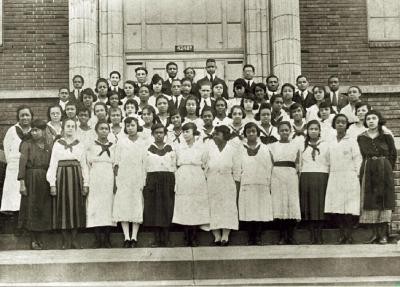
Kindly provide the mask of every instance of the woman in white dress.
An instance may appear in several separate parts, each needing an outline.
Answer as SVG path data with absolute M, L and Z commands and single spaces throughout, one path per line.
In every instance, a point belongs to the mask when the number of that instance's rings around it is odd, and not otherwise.
M 206 174 L 210 208 L 210 228 L 214 236 L 214 245 L 228 246 L 229 242 L 229 235 L 232 230 L 238 230 L 237 193 L 239 189 L 240 171 L 240 159 L 237 155 L 237 148 L 234 148 L 228 141 L 230 137 L 230 130 L 226 125 L 215 127 L 214 138 L 214 143 L 210 142 L 208 146 Z
M 126 136 L 122 122 L 122 111 L 119 107 L 115 108 L 111 107 L 108 112 L 109 114 L 109 118 L 111 122 L 110 127 L 110 132 L 108 135 L 108 140 L 114 144 L 115 144 L 122 138 Z
M 347 117 L 342 114 L 337 114 L 333 120 L 332 126 L 336 129 L 337 133 L 336 139 L 330 142 L 329 149 L 329 156 L 330 168 L 325 201 L 325 213 L 329 213 L 333 215 L 340 228 L 340 233 L 339 244 L 352 243 L 352 231 L 356 216 L 360 215 L 360 190 L 359 173 L 362 160 L 359 147 L 356 139 L 351 137 L 346 133 L 349 123 Z
M 19 211 L 21 198 L 20 191 L 20 184 L 17 179 L 19 170 L 19 163 L 21 154 L 19 149 L 21 142 L 29 137 L 30 126 L 33 116 L 32 110 L 26 106 L 22 106 L 17 109 L 17 117 L 18 123 L 8 129 L 4 138 L 3 144 L 5 157 L 7 164 L 5 177 L 0 211 L 7 213 Z
M 114 169 L 115 155 L 115 144 L 111 143 L 107 138 L 110 131 L 110 128 L 107 122 L 101 121 L 96 123 L 95 130 L 98 137 L 88 148 L 86 153 L 89 170 L 90 183 L 89 188 L 89 193 L 87 197 L 87 227 L 91 228 L 95 228 L 96 241 L 95 248 L 111 248 L 110 235 L 110 227 L 116 225 L 112 218 L 112 213 L 115 185 Z
M 278 221 L 280 232 L 280 237 L 279 244 L 296 244 L 293 234 L 296 224 L 301 218 L 299 195 L 299 180 L 298 175 L 299 165 L 300 147 L 298 143 L 294 141 L 290 141 L 289 136 L 291 132 L 291 124 L 287 121 L 281 121 L 278 126 L 278 132 L 280 136 L 280 141 L 273 143 L 269 146 L 271 154 L 271 158 L 273 165 L 271 179 L 271 191 L 273 207 L 273 218 Z
M 241 172 L 239 198 L 238 204 L 239 214 L 239 220 L 247 223 L 249 239 L 248 241 L 249 245 L 262 245 L 261 237 L 262 229 L 262 223 L 272 221 L 273 219 L 272 206 L 272 202 L 270 190 L 270 184 L 272 164 L 268 146 L 263 144 L 259 139 L 260 130 L 255 122 L 248 122 L 244 128 L 244 134 L 246 139 L 241 149 Z
M 143 221 L 143 195 L 142 193 L 146 177 L 144 164 L 146 151 L 146 143 L 140 138 L 138 134 L 142 129 L 136 118 L 128 117 L 124 121 L 125 128 L 124 132 L 128 135 L 119 141 L 116 146 L 116 158 L 115 162 L 116 184 L 116 191 L 113 208 L 113 221 L 117 222 L 121 222 L 122 229 L 124 234 L 124 242 L 123 247 L 126 248 L 132 247 L 133 248 L 137 246 L 137 235 L 140 225 Z M 129 235 L 130 222 L 132 225 L 132 236 Z
M 185 237 L 187 246 L 198 246 L 196 234 L 197 227 L 203 225 L 208 225 L 210 221 L 207 185 L 204 171 L 206 159 L 205 154 L 205 146 L 201 140 L 196 141 L 194 137 L 199 135 L 195 123 L 185 123 L 182 128 L 184 140 L 182 143 L 176 146 L 177 168 L 175 175 L 176 179 L 175 194 L 175 200 L 174 213 L 172 222 L 178 224 L 185 226 Z

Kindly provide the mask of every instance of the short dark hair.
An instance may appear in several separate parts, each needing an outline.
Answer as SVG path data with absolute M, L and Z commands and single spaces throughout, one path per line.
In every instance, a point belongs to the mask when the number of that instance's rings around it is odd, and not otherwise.
M 270 100 L 271 107 L 273 105 L 277 98 L 282 98 L 283 100 L 283 98 L 282 94 L 276 94 L 272 96 Z
M 97 85 L 98 87 L 98 84 L 102 82 L 106 84 L 108 88 L 109 84 L 108 81 L 104 78 L 100 78 L 98 79 L 97 79 L 95 87 L 95 92 L 98 92 Z
M 96 133 L 98 131 L 98 127 L 102 124 L 105 124 L 108 128 L 110 131 L 110 127 L 108 123 L 106 123 L 108 122 L 104 120 L 100 120 L 96 123 L 95 128 Z
M 305 78 L 308 82 L 308 80 L 307 76 L 306 76 L 302 74 L 298 75 L 296 78 L 296 82 L 301 78 Z
M 183 124 L 182 129 L 182 131 L 183 131 L 191 129 L 193 130 L 193 135 L 196 136 L 200 135 L 200 133 L 197 129 L 197 128 L 196 124 L 192 122 L 190 122 Z
M 113 71 L 109 74 L 110 78 L 113 74 L 117 74 L 121 80 L 121 76 L 120 72 L 119 72 L 115 70 Z
M 34 119 L 36 120 L 33 120 L 31 124 L 31 128 L 36 128 L 42 130 L 46 129 L 47 125 L 47 124 L 44 120 L 38 119 Z
M 178 67 L 178 65 L 174 62 L 168 62 L 166 65 L 166 70 L 168 70 L 169 66 L 174 65 L 177 69 Z
M 243 67 L 242 71 L 243 71 L 247 68 L 251 68 L 254 73 L 255 71 L 255 67 L 253 65 L 249 64 L 245 64 Z
M 63 112 L 62 107 L 58 104 L 52 104 L 54 105 L 50 105 L 47 110 L 47 117 L 49 122 L 51 120 L 50 113 L 51 109 L 53 108 L 57 108 L 59 109 L 61 113 L 61 117 L 63 116 Z M 61 119 L 62 121 L 62 118 Z
M 206 105 L 202 110 L 201 113 L 201 117 L 203 117 L 204 113 L 207 112 L 211 112 L 213 116 L 214 119 L 215 117 L 215 110 L 210 107 Z
M 192 67 L 188 67 L 184 69 L 183 73 L 186 74 L 188 70 L 193 70 L 195 76 L 196 74 L 196 72 L 194 68 Z
M 148 70 L 144 67 L 140 66 L 140 67 L 135 68 L 135 73 L 136 73 L 141 70 L 143 70 L 146 74 L 147 75 L 148 74 Z
M 83 100 L 83 95 L 87 95 L 92 97 L 93 101 L 96 101 L 97 100 L 97 96 L 91 88 L 87 88 L 82 91 L 81 92 L 79 96 L 79 101 L 82 102 Z
M 372 110 L 371 104 L 370 106 L 368 103 L 364 102 L 358 102 L 356 103 L 355 104 L 355 114 L 357 114 L 357 110 L 361 107 L 366 106 L 368 111 Z
M 301 108 L 303 115 L 304 118 L 305 116 L 305 111 L 302 105 L 298 103 L 295 103 L 291 105 L 289 109 L 289 114 L 292 119 L 292 116 L 293 112 L 299 108 Z
M 279 132 L 280 127 L 284 125 L 287 125 L 289 128 L 290 131 L 292 129 L 291 124 L 289 121 L 280 121 L 282 122 L 278 122 L 277 125 L 277 129 Z
M 216 63 L 216 60 L 212 58 L 208 58 L 206 61 L 206 65 L 209 63 Z
M 108 110 L 108 109 L 106 104 L 102 102 L 96 102 L 93 108 L 93 112 L 95 113 L 96 107 L 99 106 L 103 106 L 105 110 L 106 114 Z
M 83 112 L 87 112 L 89 117 L 90 117 L 91 112 L 89 108 L 82 105 L 80 105 L 77 110 L 77 115 L 79 115 L 79 113 Z
M 232 118 L 233 112 L 236 109 L 240 109 L 242 113 L 242 118 L 243 120 L 246 116 L 244 109 L 239 105 L 234 105 L 231 109 L 231 110 L 228 116 L 230 118 Z
M 330 75 L 328 79 L 328 84 L 330 80 L 334 78 L 337 78 L 339 81 L 339 77 L 336 75 Z
M 252 122 L 249 122 L 244 126 L 243 130 L 243 134 L 246 138 L 247 135 L 246 131 L 251 128 L 255 127 L 257 131 L 257 136 L 259 137 L 261 133 L 260 129 L 256 123 Z
M 268 83 L 269 79 L 274 78 L 278 80 L 279 82 L 279 78 L 275 75 L 273 74 L 270 74 L 266 79 L 266 83 Z
M 153 85 L 158 83 L 159 81 L 163 82 L 163 80 L 159 74 L 154 74 L 151 80 L 151 84 L 153 84 Z
M 129 104 L 133 104 L 135 107 L 136 112 L 135 112 L 137 115 L 139 108 L 139 106 L 137 102 L 135 101 L 137 100 L 131 99 L 127 99 L 123 107 L 124 111 L 126 111 L 126 106 Z
M 167 129 L 163 124 L 159 123 L 154 123 L 156 124 L 152 125 L 151 130 L 151 134 L 153 135 L 155 131 L 156 130 L 161 128 L 163 129 L 165 134 L 167 133 Z
M 386 124 L 386 121 L 383 116 L 379 111 L 375 110 L 371 110 L 367 112 L 365 116 L 365 119 L 368 117 L 366 116 L 372 115 L 376 115 L 378 118 L 378 128 L 381 133 L 382 129 L 382 126 Z M 366 121 L 366 120 L 364 120 L 364 126 L 368 128 Z
M 260 121 L 260 114 L 263 109 L 266 109 L 271 110 L 271 105 L 268 103 L 262 103 L 260 106 L 260 107 L 258 111 L 255 115 L 254 118 L 256 121 Z
M 332 128 L 336 129 L 336 122 L 337 118 L 342 117 L 346 119 L 347 123 L 347 124 L 346 128 L 347 130 L 350 125 L 348 117 L 344 114 L 338 113 L 340 114 L 336 114 L 333 119 L 332 122 Z
M 84 80 L 83 76 L 82 76 L 78 74 L 76 75 L 74 75 L 72 79 L 72 81 L 73 83 L 76 78 L 80 78 L 82 82 L 82 84 L 84 84 Z
M 228 127 L 225 125 L 219 125 L 221 126 L 217 126 L 214 128 L 214 132 L 217 133 L 222 133 L 223 137 L 224 140 L 226 141 L 230 140 L 231 135 L 229 127 Z
M 126 127 L 127 124 L 129 124 L 134 121 L 136 124 L 137 128 L 137 132 L 139 132 L 143 131 L 143 127 L 139 125 L 138 119 L 137 119 L 133 117 L 128 117 L 124 119 L 124 133 L 127 134 L 128 134 Z

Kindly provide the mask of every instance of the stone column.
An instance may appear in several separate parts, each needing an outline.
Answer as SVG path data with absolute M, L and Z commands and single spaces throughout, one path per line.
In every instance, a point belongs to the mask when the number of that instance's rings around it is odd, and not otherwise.
M 86 87 L 93 87 L 98 77 L 98 63 L 97 52 L 98 48 L 97 31 L 98 0 L 69 0 L 69 69 L 70 85 L 72 85 L 72 77 L 78 73 L 84 77 Z
M 124 79 L 124 52 L 123 29 L 123 0 L 99 0 L 99 40 L 100 72 L 100 76 L 103 77 L 108 78 L 111 71 L 116 70 L 120 72 Z M 129 12 L 134 13 L 134 10 Z
M 300 0 L 270 0 L 271 8 L 270 14 L 271 20 L 272 58 L 272 63 L 273 73 L 279 77 L 281 83 L 289 82 L 294 84 L 296 78 L 301 72 L 301 58 L 300 35 L 299 1 Z
M 246 55 L 247 63 L 253 65 L 256 70 L 256 80 L 263 83 L 270 72 L 270 50 L 269 25 L 268 4 L 268 0 L 245 0 L 246 42 Z

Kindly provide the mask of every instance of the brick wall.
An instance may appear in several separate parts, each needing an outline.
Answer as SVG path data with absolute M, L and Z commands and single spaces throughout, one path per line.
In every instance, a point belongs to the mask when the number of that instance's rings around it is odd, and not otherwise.
M 342 84 L 364 85 L 399 84 L 400 80 L 400 47 L 370 47 L 368 42 L 367 11 L 366 0 L 333 0 L 329 1 L 323 0 L 300 0 L 301 59 L 302 63 L 302 73 L 308 75 L 312 84 L 325 84 L 330 74 L 338 74 Z
M 57 88 L 68 83 L 68 65 L 69 61 L 68 48 L 68 0 L 4 0 L 3 17 L 3 47 L 0 47 L 0 78 L 1 82 L 0 89 L 4 90 L 17 89 L 46 89 Z
M 47 109 L 49 105 L 57 101 L 56 99 L 50 99 L 45 99 L 0 99 L 0 149 L 3 149 L 3 140 L 6 132 L 8 128 L 12 125 L 16 123 L 16 111 L 19 105 L 26 105 L 32 108 L 34 115 L 34 117 L 40 119 L 47 120 Z

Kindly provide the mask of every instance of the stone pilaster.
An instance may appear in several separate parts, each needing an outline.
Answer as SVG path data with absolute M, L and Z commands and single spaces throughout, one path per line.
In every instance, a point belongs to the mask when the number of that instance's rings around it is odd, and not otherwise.
M 69 70 L 70 84 L 73 76 L 79 74 L 83 76 L 85 80 L 85 87 L 93 87 L 98 77 L 98 66 L 97 53 L 98 49 L 97 30 L 98 0 L 69 0 Z
M 103 77 L 108 78 L 111 71 L 116 70 L 120 72 L 124 79 L 124 55 L 123 22 L 123 0 L 99 0 L 99 46 L 100 68 L 100 76 Z M 134 13 L 134 11 L 130 11 L 130 13 Z
M 270 0 L 271 8 L 270 15 L 271 19 L 272 59 L 272 63 L 273 73 L 279 77 L 281 83 L 289 82 L 294 83 L 296 78 L 301 72 L 301 57 L 300 34 L 299 2 L 300 0 Z
M 256 80 L 263 83 L 270 72 L 271 63 L 270 65 L 270 46 L 269 29 L 268 0 L 245 0 L 245 22 L 246 32 L 245 30 L 246 38 L 246 55 L 247 63 L 255 66 L 256 72 Z

